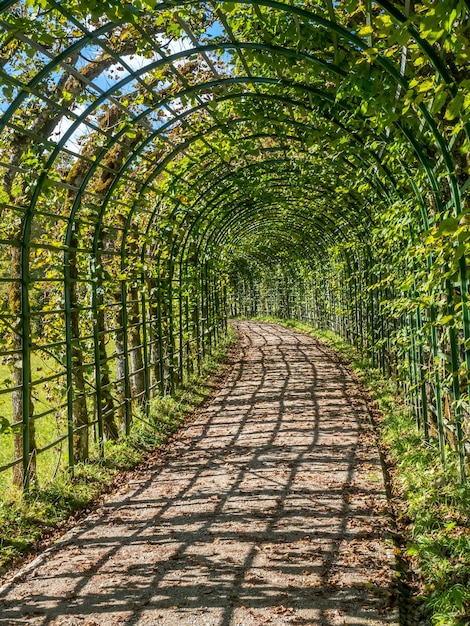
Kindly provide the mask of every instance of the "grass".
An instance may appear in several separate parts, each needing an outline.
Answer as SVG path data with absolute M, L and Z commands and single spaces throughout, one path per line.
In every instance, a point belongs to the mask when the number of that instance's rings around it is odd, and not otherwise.
M 135 418 L 130 436 L 116 442 L 106 441 L 104 459 L 77 465 L 73 479 L 65 470 L 57 471 L 53 481 L 34 488 L 26 497 L 18 491 L 9 491 L 8 497 L 0 500 L 0 575 L 33 550 L 38 541 L 45 538 L 66 522 L 73 515 L 86 509 L 121 476 L 121 472 L 129 471 L 138 465 L 148 454 L 167 441 L 170 435 L 178 429 L 188 416 L 209 397 L 214 387 L 213 381 L 236 338 L 235 332 L 230 327 L 227 336 L 204 362 L 200 376 L 194 376 L 172 396 L 159 397 L 152 400 L 149 420 Z
M 65 434 L 66 430 L 66 420 L 64 411 L 56 410 L 49 415 L 36 421 L 36 441 L 39 448 Z M 63 401 L 61 386 L 57 380 L 36 384 L 33 389 L 33 401 L 36 413 L 41 413 L 57 406 Z M 53 477 L 58 466 L 62 467 L 66 453 L 67 444 L 62 444 L 38 455 L 38 463 L 41 475 L 44 474 L 49 479 Z M 57 364 L 55 360 L 50 358 L 45 358 L 36 351 L 32 356 L 31 364 L 33 381 L 55 374 L 57 370 Z M 11 431 L 0 432 L 0 467 L 14 460 L 14 454 L 13 435 Z M 0 394 L 0 417 L 10 423 L 12 418 L 12 405 L 11 392 Z M 11 366 L 0 361 L 0 389 L 7 389 L 12 386 L 11 377 Z M 8 492 L 11 484 L 12 474 L 11 470 L 0 472 L 0 497 Z
M 470 484 L 460 484 L 457 454 L 448 448 L 446 467 L 442 467 L 436 440 L 425 441 L 393 380 L 385 377 L 357 353 L 352 346 L 330 331 L 317 330 L 304 323 L 265 317 L 257 319 L 278 323 L 314 336 L 342 355 L 370 393 L 380 410 L 380 416 L 376 424 L 378 443 L 386 461 L 392 492 L 392 503 L 401 540 L 401 548 L 397 548 L 398 555 L 406 562 L 413 579 L 411 599 L 417 619 L 421 618 L 434 626 L 461 626 L 470 624 Z
M 39 450 L 67 434 L 67 409 L 63 405 L 66 401 L 66 381 L 65 366 L 56 359 L 49 356 L 42 350 L 36 349 L 31 356 L 32 399 L 35 416 L 50 411 L 34 421 L 36 446 Z M 68 461 L 68 449 L 67 440 L 63 440 L 52 447 L 38 453 L 36 457 L 37 477 L 44 485 L 55 480 L 57 475 L 67 469 Z M 9 391 L 0 395 L 0 427 L 6 422 L 12 423 L 12 365 L 0 360 L 0 389 Z M 3 431 L 0 429 L 0 467 L 14 461 L 14 436 L 11 427 Z M 0 501 L 10 499 L 18 494 L 12 488 L 13 471 L 10 469 L 5 471 L 0 471 Z M 91 435 L 90 440 L 91 455 L 98 452 L 96 438 Z M 49 381 L 43 380 L 60 373 L 62 375 Z M 88 397 L 88 404 L 91 415 L 92 403 Z M 93 388 L 89 385 L 90 396 Z

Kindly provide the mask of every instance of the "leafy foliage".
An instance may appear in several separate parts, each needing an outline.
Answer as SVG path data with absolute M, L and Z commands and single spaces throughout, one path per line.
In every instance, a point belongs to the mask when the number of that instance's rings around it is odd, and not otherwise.
M 130 433 L 134 419 L 149 414 L 152 399 L 172 393 L 198 369 L 225 332 L 227 305 L 234 314 L 269 313 L 307 319 L 321 329 L 338 331 L 384 372 L 395 377 L 408 397 L 422 440 L 438 439 L 440 462 L 448 468 L 452 450 L 458 451 L 459 483 L 465 484 L 469 425 L 470 315 L 468 308 L 470 54 L 468 1 L 462 0 L 424 0 L 408 3 L 316 0 L 283 2 L 157 3 L 152 0 L 79 1 L 20 0 L 4 4 L 0 37 L 0 211 L 0 356 L 7 373 L 2 373 L 0 447 L 5 482 L 19 485 L 50 480 L 65 465 L 106 453 L 107 442 Z

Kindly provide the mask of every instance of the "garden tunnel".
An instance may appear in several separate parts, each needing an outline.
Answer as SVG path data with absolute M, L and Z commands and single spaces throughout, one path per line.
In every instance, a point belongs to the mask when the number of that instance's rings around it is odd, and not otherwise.
M 228 316 L 263 314 L 297 318 L 342 334 L 378 366 L 401 382 L 424 437 L 438 437 L 443 463 L 449 444 L 459 452 L 461 479 L 465 479 L 470 353 L 467 266 L 469 250 L 469 177 L 470 53 L 468 0 L 288 0 L 245 0 L 232 2 L 25 0 L 0 2 L 1 282 L 1 415 L 0 476 L 3 485 L 51 480 L 46 467 L 66 467 L 103 454 L 103 442 L 130 433 L 136 422 L 150 421 L 151 398 L 171 392 L 201 366 L 201 360 L 225 333 Z

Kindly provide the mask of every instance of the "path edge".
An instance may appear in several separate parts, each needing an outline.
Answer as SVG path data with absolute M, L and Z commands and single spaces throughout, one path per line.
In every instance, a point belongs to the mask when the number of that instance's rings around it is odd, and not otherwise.
M 388 538 L 392 541 L 394 548 L 394 574 L 392 584 L 392 589 L 395 593 L 396 603 L 392 610 L 396 615 L 396 623 L 400 626 L 415 626 L 419 623 L 423 626 L 429 626 L 418 619 L 415 605 L 411 602 L 414 576 L 406 560 L 402 555 L 406 547 L 407 540 L 398 520 L 399 516 L 397 499 L 394 492 L 392 475 L 393 465 L 387 461 L 386 450 L 380 439 L 379 430 L 379 424 L 383 415 L 376 400 L 359 375 L 353 368 L 349 359 L 338 350 L 329 345 L 314 334 L 315 329 L 312 325 L 312 334 L 306 330 L 298 329 L 287 323 L 283 323 L 282 320 L 271 321 L 255 320 L 260 323 L 283 327 L 310 338 L 314 343 L 320 347 L 336 362 L 345 368 L 360 391 L 367 411 L 368 418 L 367 422 L 373 437 L 373 443 L 379 455 L 387 503 L 387 511 L 385 515 L 391 526 Z
M 98 510 L 114 492 L 118 488 L 128 488 L 133 478 L 148 469 L 153 460 L 158 459 L 162 462 L 166 462 L 169 447 L 213 400 L 239 361 L 242 352 L 241 341 L 242 335 L 235 326 L 231 325 L 236 335 L 225 356 L 220 362 L 218 370 L 207 377 L 207 383 L 211 390 L 207 397 L 192 412 L 187 414 L 179 426 L 168 438 L 164 443 L 145 452 L 144 457 L 136 466 L 129 470 L 119 470 L 108 484 L 104 485 L 100 493 L 83 508 L 75 512 L 63 522 L 60 528 L 54 527 L 50 532 L 38 540 L 27 554 L 1 575 L 0 580 L 5 579 L 0 584 L 0 600 L 16 583 L 20 582 L 38 566 L 42 564 L 48 556 L 59 550 L 63 542 L 73 538 L 75 533 L 79 532 L 80 526 L 86 522 L 90 516 Z

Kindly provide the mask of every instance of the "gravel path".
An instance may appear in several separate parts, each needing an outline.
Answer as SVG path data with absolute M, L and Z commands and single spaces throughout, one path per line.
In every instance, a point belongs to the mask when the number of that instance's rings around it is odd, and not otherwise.
M 236 322 L 242 337 L 242 356 L 211 404 L 175 438 L 173 449 L 168 458 L 153 463 L 26 568 L 20 576 L 0 590 L 0 625 L 27 624 L 57 626 L 165 625 L 170 626 L 260 626 L 266 624 L 296 624 L 324 626 L 398 624 L 397 613 L 392 604 L 393 549 L 387 540 L 386 502 L 378 455 L 373 447 L 365 401 L 346 370 L 332 358 L 330 352 L 308 336 L 267 323 Z

